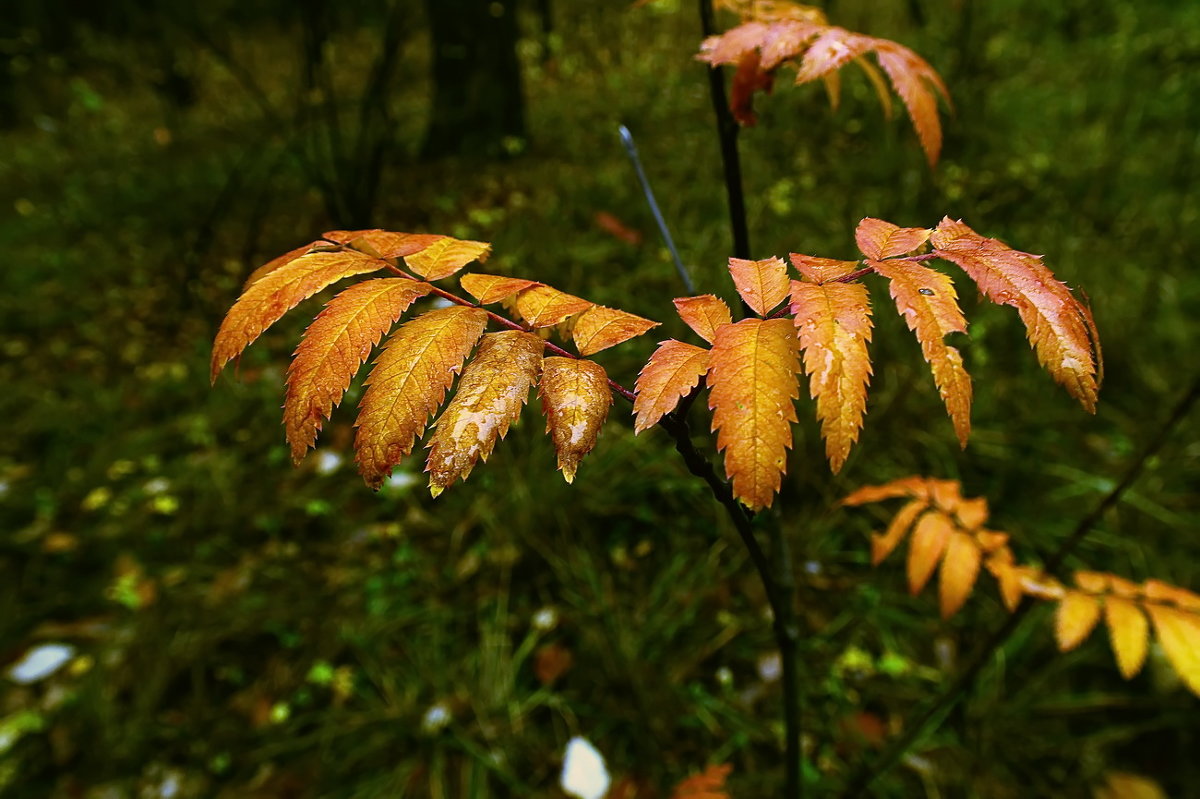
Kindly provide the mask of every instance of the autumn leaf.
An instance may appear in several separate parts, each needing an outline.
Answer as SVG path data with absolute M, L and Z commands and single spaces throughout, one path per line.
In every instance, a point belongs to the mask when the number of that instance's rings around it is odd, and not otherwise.
M 952 521 L 943 513 L 931 512 L 922 516 L 917 522 L 910 539 L 907 572 L 910 593 L 916 595 L 922 590 L 942 557 L 954 529 Z
M 1076 647 L 1090 635 L 1100 617 L 1102 607 L 1095 596 L 1077 591 L 1068 590 L 1059 604 L 1055 618 L 1055 627 L 1056 637 L 1060 650 L 1067 651 Z
M 892 518 L 887 529 L 883 535 L 872 534 L 871 545 L 871 555 L 872 565 L 876 566 L 895 550 L 909 532 L 919 516 L 929 508 L 928 501 L 924 499 L 914 499 L 909 502 Z
M 530 327 L 536 328 L 551 327 L 560 323 L 572 316 L 593 307 L 593 303 L 544 285 L 539 285 L 522 291 L 517 295 L 516 304 L 517 311 Z
M 464 275 L 460 278 L 460 286 L 475 298 L 482 305 L 499 302 L 513 296 L 526 289 L 544 284 L 535 281 L 489 274 L 472 273 Z
M 314 249 L 327 244 L 327 242 L 318 240 L 292 250 L 267 262 L 253 271 L 246 279 L 243 285 L 243 292 L 253 284 L 266 275 L 308 253 Z
M 1200 695 L 1200 616 L 1194 613 L 1150 602 L 1145 605 L 1166 658 L 1192 693 Z
M 671 795 L 671 799 L 730 799 L 730 795 L 725 789 L 725 783 L 733 768 L 730 764 L 709 765 L 702 773 L 686 778 L 677 784 Z
M 871 370 L 867 346 L 871 338 L 869 295 L 865 286 L 855 283 L 835 283 L 819 284 L 800 281 L 791 281 L 791 308 L 804 356 L 804 369 L 809 378 L 810 395 L 817 401 L 817 415 L 821 422 L 827 455 L 834 473 L 840 471 L 861 428 Z
M 770 72 L 762 70 L 760 66 L 761 57 L 757 48 L 743 51 L 738 61 L 731 85 L 729 106 L 731 114 L 738 123 L 748 127 L 757 125 L 758 118 L 753 109 L 753 95 L 759 91 L 769 91 L 773 83 L 773 78 Z
M 662 342 L 642 369 L 636 383 L 636 395 L 633 409 L 635 416 L 634 430 L 636 435 L 655 425 L 665 415 L 673 411 L 681 398 L 689 394 L 708 370 L 710 352 L 705 349 L 671 339 Z
M 1063 283 L 1057 280 L 1042 262 L 1041 257 L 1015 250 L 996 240 L 982 237 L 960 221 L 954 221 L 946 217 L 929 238 L 936 255 L 961 267 L 977 284 L 986 297 L 995 303 L 1015 307 L 1027 329 L 1028 338 L 1042 364 L 1060 384 L 1090 412 L 1094 413 L 1098 390 L 1097 361 L 1094 357 L 1092 342 L 1098 339 L 1089 314 Z
M 328 231 L 322 234 L 325 239 L 360 250 L 370 255 L 381 258 L 397 258 L 411 256 L 447 238 L 439 234 L 418 234 L 388 231 L 377 229 L 346 231 L 342 230 Z
M 539 389 L 548 430 L 556 449 L 558 466 L 567 482 L 573 482 L 580 460 L 593 449 L 612 402 L 606 371 L 599 364 L 589 360 L 560 357 L 545 358 Z
M 429 418 L 440 405 L 456 374 L 482 334 L 487 322 L 487 314 L 482 309 L 454 306 L 428 312 L 405 324 L 391 335 L 366 382 L 366 389 L 360 404 L 355 445 L 360 472 L 369 486 L 377 488 L 400 460 L 410 454 L 416 439 L 422 433 Z
M 236 357 L 266 329 L 303 300 L 343 278 L 378 270 L 387 266 L 385 262 L 355 251 L 332 252 L 316 252 L 300 256 L 278 267 L 249 286 L 227 314 L 220 327 L 214 342 L 210 375 L 214 383 L 220 371 L 228 361 Z
M 950 101 L 948 89 L 938 74 L 927 62 L 911 50 L 896 43 L 885 40 L 877 40 L 875 53 L 881 67 L 888 76 L 904 103 L 930 165 L 934 166 L 938 162 L 942 143 L 942 133 L 938 113 L 937 99 L 939 95 L 948 105 Z
M 956 531 L 951 533 L 941 565 L 939 575 L 939 600 L 942 619 L 947 619 L 959 611 L 974 588 L 980 569 L 982 557 L 980 548 L 974 539 L 966 533 Z
M 511 423 L 518 417 L 540 370 L 545 342 L 535 335 L 521 331 L 508 330 L 483 336 L 476 354 L 464 370 L 454 397 L 446 406 L 436 423 L 428 444 L 427 470 L 431 493 L 435 497 L 460 477 L 465 481 L 478 460 L 487 461 L 498 439 L 505 436 Z
M 827 27 L 805 50 L 795 82 L 801 84 L 823 77 L 829 73 L 840 68 L 853 59 L 871 50 L 879 40 L 836 27 Z
M 785 263 L 776 257 L 756 261 L 734 258 L 729 258 L 729 270 L 738 292 L 745 303 L 761 316 L 766 316 L 788 296 L 789 284 Z
M 876 272 L 888 278 L 890 293 L 907 325 L 918 337 L 925 360 L 929 363 L 940 395 L 953 422 L 960 445 L 966 447 L 970 429 L 970 411 L 972 399 L 972 385 L 959 351 L 945 343 L 944 337 L 952 333 L 966 333 L 966 322 L 957 303 L 957 297 L 951 278 L 937 271 L 911 262 L 870 260 L 869 264 Z
M 416 273 L 427 280 L 434 281 L 453 275 L 472 261 L 485 262 L 492 248 L 489 243 L 445 237 L 418 252 L 405 257 L 406 264 Z
M 859 265 L 858 261 L 848 261 L 810 256 L 790 252 L 790 260 L 800 273 L 811 282 L 819 284 L 840 280 L 856 270 Z
M 853 506 L 874 503 L 900 497 L 913 497 L 927 500 L 931 498 L 932 492 L 929 479 L 921 476 L 910 476 L 891 481 L 885 484 L 866 486 L 861 487 L 841 500 L 840 505 Z
M 902 228 L 886 221 L 868 217 L 860 221 L 855 232 L 856 243 L 862 253 L 870 260 L 876 261 L 908 254 L 918 249 L 927 242 L 932 231 L 928 229 L 918 228 Z
M 1109 633 L 1110 641 L 1120 671 L 1125 679 L 1130 679 L 1140 671 L 1144 663 L 1148 647 L 1148 624 L 1146 616 L 1136 603 L 1126 598 L 1111 595 L 1104 597 L 1105 618 Z
M 673 302 L 681 319 L 698 335 L 707 342 L 711 344 L 718 328 L 732 322 L 731 312 L 727 304 L 713 294 L 674 299 Z
M 340 402 L 352 379 L 377 343 L 415 300 L 427 294 L 432 288 L 429 284 L 402 278 L 367 280 L 349 288 L 330 301 L 305 332 L 287 372 L 284 425 L 293 460 L 298 463 L 314 443 L 324 420 L 329 418 L 332 408 Z
M 709 407 L 713 412 L 712 428 L 717 434 L 717 449 L 725 453 L 725 474 L 732 480 L 734 496 L 753 510 L 770 506 L 786 469 L 786 456 L 792 442 L 790 424 L 797 421 L 794 404 L 799 392 L 797 376 L 797 338 L 791 321 L 784 319 L 763 320 L 747 319 L 718 329 L 714 338 L 708 376 L 710 391 Z
M 603 306 L 595 305 L 580 315 L 573 329 L 573 339 L 581 356 L 588 356 L 643 334 L 659 324 L 653 321 L 622 311 Z

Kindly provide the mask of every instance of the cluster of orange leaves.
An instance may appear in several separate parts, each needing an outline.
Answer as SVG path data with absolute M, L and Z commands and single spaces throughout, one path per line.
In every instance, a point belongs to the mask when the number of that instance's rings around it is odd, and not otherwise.
M 962 498 L 958 482 L 910 476 L 883 485 L 862 487 L 842 500 L 843 505 L 855 506 L 897 498 L 908 499 L 881 534 L 872 534 L 871 551 L 873 565 L 878 565 L 908 537 L 907 577 L 911 593 L 919 593 L 939 566 L 939 595 L 942 617 L 947 618 L 958 611 L 972 592 L 982 567 L 997 580 L 1002 600 L 1011 612 L 1025 597 L 1056 602 L 1056 640 L 1061 651 L 1071 650 L 1086 640 L 1103 616 L 1120 673 L 1128 680 L 1140 672 L 1146 660 L 1151 624 L 1166 658 L 1189 689 L 1200 696 L 1200 595 L 1153 579 L 1138 584 L 1112 574 L 1077 570 L 1069 587 L 1035 566 L 1019 564 L 1010 549 L 1008 534 L 985 528 L 990 513 L 985 498 Z
M 281 256 L 255 271 L 219 329 L 213 348 L 212 378 L 270 326 L 300 302 L 344 278 L 385 270 L 395 276 L 359 282 L 334 297 L 306 330 L 287 373 L 284 424 L 294 461 L 302 459 L 372 350 L 415 301 L 428 296 L 441 298 L 443 304 L 401 325 L 388 339 L 367 378 L 356 424 L 356 462 L 367 484 L 376 488 L 412 450 L 460 371 L 457 391 L 433 425 L 426 467 L 434 496 L 460 478 L 466 479 L 477 461 L 486 460 L 521 411 L 531 388 L 537 386 L 560 469 L 570 483 L 581 460 L 593 447 L 613 399 L 603 366 L 550 344 L 536 333 L 568 322 L 579 356 L 588 356 L 648 331 L 657 323 L 565 293 L 537 281 L 475 273 L 462 275 L 459 285 L 478 302 L 472 302 L 433 285 L 490 254 L 490 244 L 434 235 L 365 230 L 328 232 L 319 240 Z M 508 302 L 524 324 L 515 323 L 480 306 Z M 484 333 L 490 320 L 504 329 Z
M 1017 308 L 1039 361 L 1088 411 L 1094 411 L 1099 382 L 1099 346 L 1090 313 L 1036 256 L 1013 249 L 947 217 L 934 229 L 902 228 L 880 219 L 862 219 L 855 235 L 864 260 L 845 261 L 791 253 L 790 260 L 802 279 L 791 280 L 785 263 L 777 257 L 754 261 L 730 258 L 729 269 L 740 297 L 759 317 L 733 322 L 728 305 L 711 294 L 674 301 L 681 319 L 712 347 L 706 348 L 671 339 L 661 343 L 639 375 L 634 406 L 637 433 L 655 424 L 706 379 L 718 450 L 725 452 L 725 469 L 736 497 L 754 511 L 770 505 L 781 484 L 799 389 L 800 351 L 833 471 L 840 470 L 861 430 L 871 370 L 868 349 L 872 331 L 868 291 L 858 280 L 872 273 L 887 277 L 894 304 L 918 339 L 961 444 L 967 444 L 972 384 L 958 349 L 945 343 L 945 336 L 967 330 L 950 277 L 923 264 L 936 258 L 957 264 L 971 277 L 988 300 Z M 788 299 L 785 310 L 774 310 Z
M 732 65 L 735 69 L 730 100 L 731 113 L 742 125 L 753 126 L 757 120 L 752 107 L 754 93 L 771 91 L 777 70 L 786 63 L 797 68 L 796 85 L 822 79 L 836 108 L 840 91 L 839 69 L 852 62 L 860 67 L 874 87 L 887 116 L 891 116 L 891 97 L 880 67 L 903 101 L 931 166 L 937 162 L 943 140 L 938 114 L 938 95 L 949 104 L 948 90 L 935 70 L 912 50 L 889 40 L 868 36 L 828 24 L 822 10 L 784 0 L 726 0 L 722 5 L 740 14 L 742 23 L 722 34 L 705 40 L 697 57 L 713 66 Z M 864 58 L 873 52 L 879 64 L 879 69 Z

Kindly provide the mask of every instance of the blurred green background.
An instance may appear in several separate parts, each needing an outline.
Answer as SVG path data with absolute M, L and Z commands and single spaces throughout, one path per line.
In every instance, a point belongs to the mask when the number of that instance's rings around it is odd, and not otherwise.
M 602 752 L 627 797 L 658 796 L 708 763 L 732 763 L 734 797 L 772 796 L 781 777 L 779 691 L 764 597 L 736 534 L 657 429 L 636 438 L 622 404 L 572 487 L 563 483 L 534 410 L 469 481 L 430 501 L 416 460 L 375 495 L 356 478 L 349 448 L 358 383 L 304 465 L 291 468 L 278 419 L 286 359 L 320 298 L 291 313 L 210 389 L 206 361 L 215 329 L 253 267 L 336 226 L 439 232 L 495 243 L 488 271 L 519 275 L 665 322 L 655 333 L 597 357 L 626 386 L 659 338 L 687 336 L 669 302 L 683 293 L 616 134 L 619 123 L 631 128 L 683 256 L 704 291 L 732 295 L 723 267 L 731 244 L 695 3 L 558 0 L 461 4 L 460 32 L 476 30 L 468 10 L 513 26 L 525 115 L 462 144 L 436 127 L 428 3 L 220 0 L 189 10 L 168 1 L 9 0 L 0 34 L 0 385 L 0 665 L 0 795 L 18 797 L 564 797 L 556 783 L 567 738 L 582 734 Z M 910 45 L 940 70 L 954 97 L 942 163 L 930 172 L 906 118 L 886 119 L 862 74 L 848 71 L 836 113 L 819 87 L 779 86 L 741 139 L 754 256 L 795 252 L 854 258 L 853 227 L 863 215 L 928 227 L 947 214 L 1033 253 L 1093 301 L 1108 371 L 1098 415 L 1088 417 L 1037 366 L 1012 309 L 985 306 L 959 281 L 972 335 L 960 343 L 977 387 L 972 445 L 960 453 L 917 346 L 876 285 L 875 373 L 863 439 L 840 476 L 831 479 L 807 398 L 782 496 L 760 525 L 783 525 L 799 572 L 811 795 L 827 795 L 946 680 L 1005 614 L 988 577 L 959 616 L 940 622 L 933 590 L 910 598 L 898 558 L 872 571 L 866 541 L 887 513 L 833 507 L 853 487 L 916 473 L 963 480 L 967 495 L 986 495 L 1019 554 L 1033 559 L 1052 549 L 1110 486 L 1194 377 L 1200 292 L 1200 4 L 1165 0 L 839 0 L 824 5 L 834 23 Z M 1122 682 L 1101 632 L 1069 656 L 1056 653 L 1049 610 L 1043 608 L 942 725 L 876 786 L 879 796 L 1085 796 L 1114 769 L 1151 776 L 1172 796 L 1191 796 L 1200 780 L 1200 709 L 1155 651 L 1141 676 Z M 1200 421 L 1192 414 L 1071 564 L 1200 588 Z M 71 657 L 54 675 L 28 682 L 11 671 L 35 647 L 55 644 Z

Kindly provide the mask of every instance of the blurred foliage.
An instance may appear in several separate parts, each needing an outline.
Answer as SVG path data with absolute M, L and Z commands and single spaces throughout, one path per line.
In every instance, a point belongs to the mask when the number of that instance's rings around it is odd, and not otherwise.
M 182 15 L 169 3 L 16 2 L 0 47 L 0 251 L 4 251 L 0 391 L 0 663 L 13 664 L 38 643 L 69 643 L 74 654 L 54 675 L 26 684 L 0 677 L 0 795 L 77 797 L 553 796 L 563 746 L 576 733 L 596 743 L 613 773 L 663 788 L 710 763 L 731 762 L 733 796 L 768 796 L 779 777 L 778 673 L 760 589 L 733 532 L 660 435 L 612 423 L 571 488 L 553 471 L 553 452 L 530 416 L 467 485 L 431 502 L 413 464 L 375 496 L 352 475 L 349 408 L 337 413 L 319 452 L 291 470 L 277 421 L 283 365 L 303 325 L 299 314 L 250 350 L 237 379 L 206 385 L 207 350 L 218 321 L 252 267 L 343 222 L 328 192 L 331 174 L 364 174 L 355 149 L 332 147 L 332 121 L 353 130 L 386 22 L 371 3 L 340 4 L 312 57 L 313 3 L 224 2 Z M 785 525 L 801 577 L 809 778 L 822 796 L 899 728 L 1003 617 L 997 596 L 981 594 L 950 622 L 939 621 L 932 596 L 908 597 L 899 570 L 866 568 L 869 516 L 830 509 L 851 487 L 916 472 L 963 480 L 966 493 L 987 496 L 1022 552 L 1045 552 L 1067 533 L 1150 436 L 1190 377 L 1200 286 L 1189 256 L 1200 248 L 1200 6 L 1168 0 L 840 1 L 825 4 L 836 22 L 911 45 L 943 73 L 956 101 L 941 167 L 929 173 L 907 122 L 884 119 L 865 80 L 848 75 L 840 111 L 830 112 L 819 89 L 782 92 L 759 103 L 760 126 L 742 135 L 753 246 L 759 257 L 795 250 L 850 258 L 854 222 L 868 215 L 924 226 L 945 212 L 1047 259 L 1057 274 L 1092 297 L 1109 367 L 1098 416 L 1086 418 L 1026 354 L 1020 323 L 1005 309 L 973 306 L 964 354 L 979 387 L 971 447 L 960 453 L 912 338 L 879 301 L 874 376 L 864 438 L 838 479 L 828 477 L 815 424 L 803 425 L 779 505 L 762 523 Z M 550 30 L 528 9 L 521 42 L 530 138 L 505 162 L 415 160 L 429 109 L 428 41 L 420 3 L 408 1 L 385 106 L 387 152 L 369 208 L 378 225 L 494 241 L 493 270 L 532 277 L 676 326 L 668 300 L 681 292 L 615 133 L 619 122 L 632 129 L 676 239 L 703 290 L 727 293 L 722 266 L 729 246 L 720 166 L 691 3 L 559 3 Z M 1100 639 L 1059 657 L 1046 622 L 1014 639 L 956 712 L 877 787 L 880 795 L 1085 796 L 1113 770 L 1151 775 L 1173 796 L 1197 784 L 1198 705 L 1159 667 L 1123 684 Z M 1193 417 L 1079 552 L 1079 565 L 1200 588 L 1200 421 Z M 627 386 L 653 345 L 649 340 L 600 359 Z M 305 68 L 316 63 L 328 85 L 305 92 Z M 617 237 L 603 213 L 642 235 Z

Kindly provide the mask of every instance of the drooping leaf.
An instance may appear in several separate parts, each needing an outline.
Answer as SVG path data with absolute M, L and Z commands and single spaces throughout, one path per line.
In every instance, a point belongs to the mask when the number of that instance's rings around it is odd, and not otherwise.
M 761 316 L 766 316 L 788 296 L 789 283 L 786 267 L 783 261 L 776 257 L 756 261 L 734 258 L 729 258 L 729 270 L 738 292 L 745 303 Z
M 974 588 L 979 573 L 981 562 L 981 551 L 974 539 L 966 533 L 956 531 L 951 533 L 941 565 L 939 575 L 939 599 L 942 618 L 947 619 L 959 611 Z
M 535 335 L 521 331 L 508 330 L 484 335 L 474 356 L 464 370 L 455 394 L 433 426 L 426 468 L 431 492 L 435 497 L 460 477 L 465 481 L 478 460 L 487 461 L 498 439 L 505 436 L 511 423 L 518 417 L 540 370 L 545 342 Z
M 1104 597 L 1105 617 L 1109 633 L 1110 641 L 1120 671 L 1125 679 L 1130 679 L 1140 671 L 1144 663 L 1148 648 L 1148 622 L 1144 613 L 1132 600 L 1116 596 L 1110 595 Z
M 347 289 L 330 301 L 304 333 L 287 373 L 284 424 L 293 460 L 298 463 L 315 441 L 323 422 L 340 402 L 351 381 L 376 344 L 414 301 L 428 293 L 432 288 L 429 284 L 402 278 L 386 278 L 365 281 Z
M 709 765 L 703 773 L 686 778 L 677 784 L 671 795 L 671 799 L 730 799 L 730 795 L 725 789 L 726 779 L 733 769 L 730 764 Z
M 860 250 L 869 260 L 876 261 L 912 253 L 927 242 L 932 231 L 928 229 L 918 228 L 902 228 L 884 220 L 867 217 L 860 220 L 855 233 L 856 243 Z
M 491 243 L 445 237 L 418 252 L 405 257 L 405 261 L 411 269 L 426 280 L 435 281 L 452 275 L 474 260 L 483 263 L 491 252 Z
M 923 59 L 911 50 L 896 43 L 885 40 L 876 40 L 875 53 L 880 65 L 891 81 L 904 103 L 930 165 L 935 166 L 939 159 L 942 142 L 942 134 L 938 113 L 937 96 L 949 103 L 949 92 L 937 72 Z
M 499 302 L 513 296 L 526 289 L 543 285 L 537 281 L 494 275 L 478 273 L 464 274 L 460 279 L 460 284 L 462 288 L 473 296 L 482 305 Z
M 838 280 L 856 270 L 859 265 L 858 261 L 848 261 L 810 256 L 794 253 L 790 253 L 789 257 L 792 263 L 803 276 L 814 283 L 821 284 Z
M 581 356 L 588 356 L 641 335 L 658 325 L 659 323 L 619 310 L 597 305 L 581 314 L 575 324 L 572 335 Z
M 257 268 L 248 275 L 242 287 L 243 292 L 264 276 L 308 253 L 314 249 L 328 244 L 327 242 L 318 240 L 297 248 L 275 258 Z
M 417 438 L 441 403 L 456 374 L 482 334 L 487 322 L 487 314 L 482 309 L 454 306 L 428 312 L 405 324 L 391 335 L 367 380 L 357 421 L 356 458 L 362 475 L 369 486 L 378 488 L 397 463 L 410 454 Z
M 1056 637 L 1060 650 L 1068 651 L 1079 645 L 1090 635 L 1100 618 L 1101 606 L 1097 598 L 1091 595 L 1077 591 L 1067 590 L 1058 607 L 1055 618 L 1055 627 Z
M 341 230 L 322 233 L 324 239 L 352 247 L 379 258 L 395 258 L 408 257 L 425 249 L 448 237 L 438 234 L 421 234 L 394 232 L 376 229 L 348 231 Z
M 879 40 L 834 26 L 826 28 L 805 50 L 795 82 L 801 84 L 820 78 L 831 72 L 840 68 L 850 61 L 871 50 Z
M 1168 661 L 1191 692 L 1200 696 L 1200 616 L 1194 613 L 1150 602 L 1145 604 L 1145 608 L 1153 623 L 1156 634 Z
M 880 274 L 888 278 L 890 293 L 907 325 L 917 336 L 925 359 L 930 365 L 940 395 L 952 420 L 961 446 L 966 446 L 970 430 L 970 412 L 972 397 L 971 381 L 958 349 L 945 344 L 944 337 L 952 333 L 966 333 L 966 321 L 959 308 L 953 283 L 947 275 L 915 263 L 900 261 L 872 261 L 868 263 Z
M 1042 364 L 1060 384 L 1090 412 L 1094 412 L 1098 389 L 1096 360 L 1093 356 L 1092 342 L 1097 339 L 1088 314 L 1064 283 L 1058 281 L 1037 256 L 1012 249 L 999 241 L 981 236 L 960 221 L 954 221 L 946 217 L 939 225 L 930 238 L 936 255 L 961 267 L 978 285 L 985 296 L 994 302 L 1016 308 L 1027 329 L 1028 338 Z
M 681 319 L 704 340 L 711 344 L 717 329 L 723 325 L 730 324 L 732 320 L 731 311 L 724 301 L 710 294 L 691 297 L 674 299 L 673 302 Z
M 312 252 L 291 260 L 256 281 L 244 292 L 225 317 L 214 341 L 210 377 L 214 381 L 224 365 L 237 356 L 267 328 L 300 302 L 343 278 L 378 270 L 388 265 L 383 261 L 355 251 Z
M 741 125 L 749 127 L 757 124 L 757 117 L 753 109 L 753 95 L 759 91 L 769 91 L 773 82 L 772 74 L 760 68 L 761 57 L 758 49 L 751 49 L 743 52 L 738 62 L 731 85 L 729 109 L 732 115 Z
M 879 69 L 863 56 L 854 59 L 854 63 L 862 69 L 875 92 L 882 109 L 885 119 L 890 120 L 894 117 L 893 102 L 887 80 Z
M 798 281 L 791 281 L 791 307 L 804 355 L 804 369 L 809 378 L 810 393 L 817 403 L 817 415 L 821 422 L 827 456 L 835 473 L 841 469 L 861 428 L 871 370 L 867 346 L 871 338 L 869 295 L 865 286 L 855 283 L 834 283 L 820 284 Z
M 943 513 L 932 511 L 923 515 L 917 522 L 910 539 L 907 572 L 910 593 L 916 595 L 923 589 L 943 555 L 954 529 L 953 522 Z
M 564 321 L 569 317 L 593 307 L 593 303 L 545 285 L 539 285 L 523 290 L 517 295 L 516 308 L 519 315 L 533 328 L 551 327 Z
M 872 565 L 876 566 L 895 550 L 909 532 L 917 518 L 929 508 L 928 502 L 923 499 L 913 499 L 901 508 L 891 520 L 887 529 L 883 535 L 873 534 L 871 541 L 871 553 Z
M 606 371 L 597 363 L 584 359 L 551 357 L 545 359 L 539 392 L 547 422 L 547 430 L 555 445 L 558 467 L 568 483 L 573 482 L 580 460 L 593 449 L 612 402 Z
M 642 369 L 635 386 L 636 394 L 634 405 L 635 421 L 634 430 L 637 434 L 655 425 L 665 415 L 673 411 L 682 397 L 688 395 L 708 370 L 710 352 L 705 349 L 671 339 L 662 342 Z
M 784 319 L 763 320 L 747 319 L 716 330 L 709 367 L 710 407 L 713 412 L 713 429 L 717 434 L 717 450 L 724 452 L 726 475 L 731 479 L 734 496 L 754 511 L 771 505 L 786 467 L 786 456 L 792 442 L 790 424 L 797 421 L 794 404 L 799 392 L 797 376 L 797 338 L 791 321 Z

